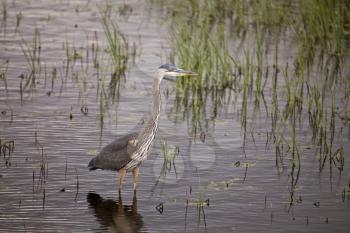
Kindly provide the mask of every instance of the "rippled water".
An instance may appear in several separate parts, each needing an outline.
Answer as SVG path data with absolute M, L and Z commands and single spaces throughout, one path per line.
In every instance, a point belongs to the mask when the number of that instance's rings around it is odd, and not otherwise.
M 166 27 L 154 8 L 142 1 L 126 1 L 133 11 L 119 18 L 118 24 L 129 40 L 131 45 L 135 43 L 138 55 L 122 86 L 118 103 L 112 103 L 105 109 L 104 120 L 101 124 L 97 76 L 91 60 L 77 61 L 73 68 L 77 78 L 71 73 L 64 79 L 65 52 L 64 47 L 65 42 L 75 46 L 85 59 L 86 50 L 96 43 L 95 34 L 101 47 L 105 44 L 98 11 L 99 1 L 64 0 L 48 1 L 28 1 L 7 1 L 7 18 L 2 20 L 0 39 L 0 68 L 4 69 L 8 60 L 7 81 L 7 92 L 4 82 L 0 79 L 0 137 L 2 141 L 14 141 L 15 147 L 12 154 L 0 157 L 0 232 L 7 232 L 229 232 L 233 231 L 244 232 L 347 232 L 349 225 L 349 197 L 343 191 L 348 190 L 349 160 L 347 159 L 342 173 L 328 165 L 320 174 L 318 160 L 313 152 L 307 148 L 303 148 L 302 166 L 299 174 L 290 171 L 289 162 L 280 173 L 276 167 L 274 150 L 266 144 L 265 128 L 268 123 L 262 113 L 256 122 L 254 140 L 248 138 L 244 151 L 240 120 L 235 107 L 229 106 L 213 120 L 204 141 L 192 139 L 189 133 L 190 121 L 174 121 L 173 110 L 174 94 L 172 81 L 162 84 L 163 90 L 169 90 L 169 95 L 162 94 L 163 102 L 160 129 L 149 158 L 142 166 L 138 192 L 135 196 L 132 191 L 132 178 L 128 174 L 123 192 L 118 195 L 117 176 L 113 172 L 103 171 L 88 172 L 87 164 L 97 151 L 116 137 L 140 127 L 150 108 L 150 91 L 153 70 L 165 61 L 170 48 Z M 40 31 L 42 69 L 46 68 L 47 75 L 46 86 L 44 69 L 37 79 L 36 88 L 24 92 L 21 102 L 19 75 L 30 72 L 20 45 L 32 40 L 35 28 Z M 172 165 L 162 171 L 161 141 L 167 141 L 169 148 L 179 147 L 179 153 Z M 52 69 L 56 67 L 58 76 L 51 90 Z M 295 191 L 291 192 L 290 184 L 292 179 L 299 179 Z M 22 21 L 16 30 L 16 17 L 21 12 Z M 125 6 L 123 1 L 112 1 L 115 6 Z M 306 131 L 297 137 L 304 138 L 311 132 Z M 349 154 L 349 146 L 345 144 L 345 152 Z M 108 55 L 104 54 L 101 59 L 108 60 Z M 296 200 L 294 205 L 290 206 L 291 199 Z

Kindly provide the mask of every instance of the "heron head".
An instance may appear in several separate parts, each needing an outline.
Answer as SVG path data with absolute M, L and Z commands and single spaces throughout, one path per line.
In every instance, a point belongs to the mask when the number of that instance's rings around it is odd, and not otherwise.
M 174 65 L 170 64 L 164 64 L 159 67 L 158 70 L 162 72 L 163 76 L 163 77 L 176 76 L 176 77 L 183 76 L 192 76 L 197 75 L 197 73 L 190 71 L 185 70 L 178 68 Z

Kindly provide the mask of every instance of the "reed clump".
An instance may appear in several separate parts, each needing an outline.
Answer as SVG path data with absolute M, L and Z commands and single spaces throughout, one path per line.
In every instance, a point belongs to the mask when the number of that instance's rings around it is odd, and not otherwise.
M 306 1 L 298 0 L 283 1 L 279 0 L 256 1 L 252 0 L 227 0 L 211 1 L 207 0 L 175 1 L 154 0 L 150 2 L 162 7 L 169 20 L 171 39 L 174 49 L 173 57 L 169 59 L 188 69 L 194 70 L 200 74 L 195 78 L 176 81 L 176 112 L 183 112 L 182 117 L 190 119 L 193 134 L 206 129 L 208 116 L 215 119 L 220 112 L 221 107 L 233 104 L 239 99 L 241 108 L 239 112 L 245 145 L 247 130 L 254 134 L 255 122 L 262 111 L 271 119 L 271 128 L 267 130 L 267 141 L 275 143 L 276 163 L 280 169 L 286 154 L 291 156 L 291 169 L 296 177 L 292 186 L 296 185 L 300 165 L 303 141 L 298 140 L 298 135 L 307 127 L 312 133 L 311 142 L 320 159 L 320 171 L 327 160 L 332 161 L 335 156 L 341 157 L 339 151 L 343 144 L 342 140 L 337 140 L 336 135 L 349 135 L 350 129 L 349 118 L 349 88 L 350 84 L 349 55 L 348 45 L 350 40 L 350 5 L 348 1 L 327 0 L 323 1 L 315 0 Z M 285 49 L 290 50 L 286 58 Z M 266 95 L 271 102 L 266 102 Z M 308 121 L 304 121 L 305 115 Z

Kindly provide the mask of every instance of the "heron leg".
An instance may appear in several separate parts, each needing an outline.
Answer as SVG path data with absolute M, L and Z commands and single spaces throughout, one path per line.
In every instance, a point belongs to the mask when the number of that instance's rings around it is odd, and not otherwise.
M 139 173 L 139 167 L 136 167 L 132 172 L 133 176 L 134 186 L 134 191 L 137 190 L 138 179 Z
M 126 174 L 126 170 L 125 168 L 121 168 L 118 172 L 119 172 L 119 191 L 122 189 L 123 183 L 124 178 Z
M 133 198 L 132 205 L 132 212 L 135 214 L 137 214 L 137 203 L 136 190 L 134 190 Z

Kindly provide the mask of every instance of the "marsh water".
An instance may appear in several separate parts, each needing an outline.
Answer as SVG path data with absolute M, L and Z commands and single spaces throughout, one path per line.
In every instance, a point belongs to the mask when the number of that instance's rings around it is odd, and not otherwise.
M 309 140 L 312 133 L 306 123 L 308 116 L 302 114 L 297 129 L 297 140 L 306 142 L 301 146 L 302 155 L 297 169 L 287 156 L 283 162 L 277 162 L 275 148 L 267 132 L 271 122 L 263 107 L 247 118 L 255 130 L 244 133 L 240 113 L 242 99 L 239 94 L 229 102 L 222 101 L 222 106 L 216 114 L 212 114 L 215 104 L 208 104 L 201 131 L 195 132 L 191 119 L 182 115 L 175 105 L 175 81 L 164 80 L 162 87 L 162 107 L 158 133 L 151 152 L 141 168 L 138 191 L 135 196 L 132 190 L 132 179 L 129 173 L 126 178 L 124 189 L 118 194 L 117 175 L 109 171 L 88 171 L 87 164 L 100 149 L 118 136 L 141 128 L 151 107 L 151 93 L 152 75 L 160 64 L 171 62 L 169 55 L 173 49 L 169 37 L 169 27 L 161 13 L 162 9 L 146 1 L 107 1 L 113 6 L 119 28 L 127 38 L 132 55 L 128 62 L 131 64 L 117 86 L 115 96 L 101 94 L 101 89 L 109 89 L 109 74 L 110 58 L 105 50 L 106 44 L 99 10 L 104 1 L 60 0 L 51 1 L 13 0 L 2 0 L 3 13 L 0 36 L 0 71 L 6 74 L 0 81 L 0 136 L 2 147 L 0 162 L 0 232 L 283 232 L 348 232 L 350 225 L 349 192 L 349 136 L 346 126 L 340 137 L 335 137 L 334 148 L 342 144 L 345 160 L 341 169 L 331 160 L 320 170 L 320 160 Z M 34 53 L 32 42 L 36 39 L 40 42 L 37 52 L 40 56 L 34 79 L 30 75 L 33 67 L 30 61 Z M 164 163 L 164 149 L 172 156 L 171 162 Z M 102 68 L 98 70 L 94 61 L 97 56 Z M 272 94 L 267 94 L 264 100 L 271 103 Z M 248 106 L 249 111 L 255 108 L 253 104 Z M 339 119 L 337 127 L 342 124 Z

